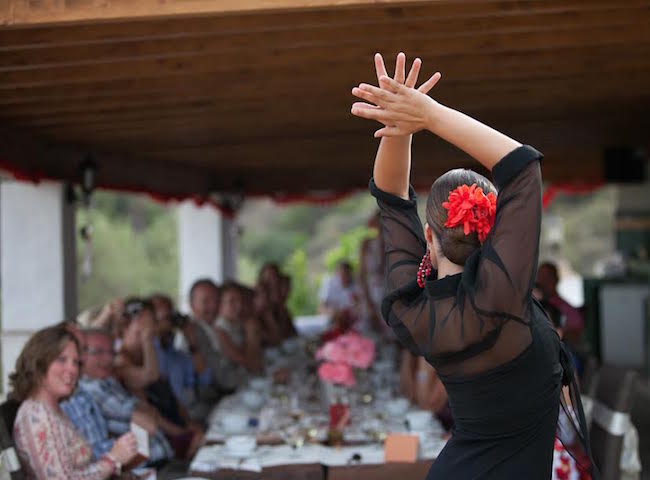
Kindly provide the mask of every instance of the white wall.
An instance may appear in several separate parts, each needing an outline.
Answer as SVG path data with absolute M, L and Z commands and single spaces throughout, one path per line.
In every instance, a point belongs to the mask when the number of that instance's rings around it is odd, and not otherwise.
M 7 376 L 14 370 L 15 361 L 25 342 L 34 331 L 76 315 L 76 300 L 74 207 L 66 202 L 64 185 L 53 182 L 44 182 L 37 185 L 12 181 L 3 181 L 0 185 L 0 271 L 2 302 L 2 330 L 0 337 L 3 377 L 3 392 L 7 391 Z

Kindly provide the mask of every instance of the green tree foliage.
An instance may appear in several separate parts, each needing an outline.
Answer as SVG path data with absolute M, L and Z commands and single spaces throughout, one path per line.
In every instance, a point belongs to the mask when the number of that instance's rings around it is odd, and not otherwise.
M 342 262 L 347 262 L 352 265 L 353 271 L 358 272 L 359 268 L 360 254 L 361 245 L 365 239 L 377 236 L 377 231 L 363 226 L 359 226 L 344 233 L 340 236 L 338 245 L 325 252 L 324 259 L 324 265 L 328 272 L 334 272 L 337 266 Z
M 292 286 L 290 295 L 288 301 L 288 307 L 293 315 L 297 315 L 316 312 L 317 306 L 317 296 L 315 295 L 316 289 L 314 282 L 310 279 L 308 273 L 307 256 L 304 249 L 298 247 L 291 255 L 284 264 L 283 271 L 292 278 Z
M 154 292 L 164 292 L 175 298 L 178 291 L 177 217 L 174 209 L 155 203 L 145 197 L 108 192 L 98 192 L 90 211 L 80 210 L 77 215 L 77 232 L 88 220 L 92 226 L 92 272 L 89 278 L 83 278 L 82 267 L 86 246 L 81 238 L 77 237 L 78 282 L 79 310 L 104 303 L 115 296 L 148 295 Z

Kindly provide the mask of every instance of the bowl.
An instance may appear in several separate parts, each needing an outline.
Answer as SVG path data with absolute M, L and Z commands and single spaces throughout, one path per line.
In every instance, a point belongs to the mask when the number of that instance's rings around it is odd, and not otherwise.
M 246 407 L 252 410 L 256 410 L 261 408 L 264 403 L 264 397 L 259 392 L 255 390 L 249 389 L 242 392 L 241 397 L 242 401 Z
M 232 412 L 225 416 L 221 419 L 221 423 L 224 430 L 228 433 L 236 433 L 244 431 L 247 429 L 249 422 L 249 415 L 242 413 Z
M 273 347 L 275 348 L 267 348 L 264 352 L 264 356 L 266 361 L 271 362 L 273 362 L 279 359 L 283 356 L 282 353 L 278 347 Z
M 250 456 L 256 448 L 256 440 L 255 436 L 249 435 L 237 435 L 228 438 L 225 442 L 225 450 L 228 455 L 234 456 L 242 458 Z
M 291 338 L 289 339 L 288 339 L 283 343 L 281 347 L 283 351 L 287 354 L 293 354 L 297 353 L 300 347 L 300 339 L 296 338 Z
M 389 360 L 378 360 L 373 363 L 372 367 L 375 371 L 380 373 L 384 373 L 396 370 L 395 366 L 393 362 Z
M 391 416 L 395 416 L 399 417 L 405 415 L 409 408 L 410 402 L 405 398 L 397 398 L 389 401 L 386 405 L 387 411 Z
M 268 390 L 271 386 L 271 379 L 264 377 L 253 377 L 249 382 L 249 386 L 254 390 L 260 392 L 264 392 Z
M 432 412 L 425 410 L 415 410 L 406 414 L 406 419 L 408 422 L 411 430 L 419 430 L 426 429 L 430 427 L 432 423 Z

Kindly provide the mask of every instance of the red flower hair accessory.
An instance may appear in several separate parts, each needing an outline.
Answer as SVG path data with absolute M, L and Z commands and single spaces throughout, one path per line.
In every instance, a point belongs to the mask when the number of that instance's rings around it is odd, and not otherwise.
M 446 228 L 453 228 L 462 224 L 464 228 L 465 235 L 469 235 L 471 232 L 476 231 L 480 242 L 483 243 L 494 223 L 496 212 L 496 195 L 492 192 L 485 195 L 481 187 L 477 187 L 476 183 L 470 186 L 466 185 L 461 185 L 449 193 L 448 201 L 441 204 L 448 212 L 448 218 L 444 225 Z

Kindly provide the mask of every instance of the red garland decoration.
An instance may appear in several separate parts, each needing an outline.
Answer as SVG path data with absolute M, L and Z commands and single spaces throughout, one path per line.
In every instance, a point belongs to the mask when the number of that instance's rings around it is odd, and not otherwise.
M 427 250 L 420 263 L 417 274 L 417 283 L 420 288 L 424 288 L 426 279 L 430 274 L 433 268 L 430 257 L 429 251 Z
M 445 209 L 448 210 L 448 219 L 444 225 L 448 228 L 453 228 L 459 225 L 463 225 L 465 235 L 469 235 L 471 232 L 476 231 L 480 242 L 483 243 L 494 223 L 496 212 L 496 195 L 491 192 L 485 195 L 481 187 L 477 187 L 476 183 L 470 186 L 466 185 L 461 185 L 449 193 L 448 201 L 442 204 Z

